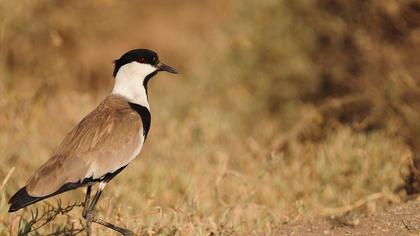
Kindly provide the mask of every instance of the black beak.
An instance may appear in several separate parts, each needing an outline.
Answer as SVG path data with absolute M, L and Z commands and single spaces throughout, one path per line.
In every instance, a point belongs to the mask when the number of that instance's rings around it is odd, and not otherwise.
M 171 73 L 178 74 L 177 70 L 174 68 L 170 66 L 163 63 L 159 63 L 157 66 L 157 70 L 160 71 L 165 71 Z

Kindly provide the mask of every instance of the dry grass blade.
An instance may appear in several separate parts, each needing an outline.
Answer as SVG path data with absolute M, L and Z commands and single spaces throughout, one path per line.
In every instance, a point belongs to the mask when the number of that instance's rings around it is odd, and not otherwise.
M 287 132 L 283 134 L 277 136 L 272 139 L 270 146 L 272 150 L 280 150 L 287 145 L 287 143 L 295 141 L 304 131 L 309 125 L 313 124 L 315 119 L 321 114 L 325 113 L 333 109 L 339 109 L 350 103 L 362 102 L 366 100 L 366 97 L 362 95 L 349 95 L 340 98 L 336 98 L 328 100 L 319 106 L 316 107 L 309 111 L 305 111 L 302 115 L 301 120 L 293 127 Z
M 364 198 L 357 201 L 352 204 L 351 204 L 337 208 L 331 208 L 321 207 L 321 212 L 320 214 L 324 216 L 339 216 L 347 213 L 359 208 L 368 203 L 371 202 L 375 201 L 382 198 L 385 198 L 391 202 L 398 203 L 400 202 L 398 197 L 396 197 L 392 194 L 387 192 L 377 192 L 379 193 L 374 193 L 369 195 Z
M 2 190 L 8 181 L 15 169 L 15 167 L 12 167 L 7 174 L 2 182 L 2 184 L 0 186 L 0 190 Z
M 292 222 L 292 215 L 318 215 L 321 206 L 334 206 L 338 208 L 321 208 L 323 214 L 344 214 L 350 211 L 365 213 L 386 209 L 412 193 L 420 192 L 420 126 L 418 120 L 420 112 L 420 46 L 420 2 L 416 0 L 359 1 L 303 0 L 244 0 L 164 1 L 161 5 L 148 1 L 129 1 L 61 1 L 57 4 L 50 1 L 14 1 L 0 0 L 0 114 L 0 150 L 2 162 L 0 169 L 0 235 L 6 235 L 13 218 L 6 211 L 7 200 L 56 149 L 63 137 L 111 91 L 114 82 L 112 61 L 132 47 L 146 47 L 158 51 L 162 60 L 182 70 L 178 80 L 166 80 L 167 74 L 162 74 L 150 84 L 150 99 L 153 120 L 150 136 L 139 157 L 106 187 L 97 211 L 108 220 L 129 225 L 135 232 L 190 235 L 276 235 L 275 226 L 280 225 L 284 215 Z M 53 208 L 38 203 L 39 211 L 20 211 L 35 228 L 54 219 L 31 234 L 44 234 L 78 227 L 80 216 L 67 211 L 68 199 L 82 199 L 82 191 L 77 190 L 63 194 Z M 92 234 L 103 235 L 109 232 L 94 226 Z M 398 195 L 389 195 L 384 189 L 391 190 L 401 185 Z

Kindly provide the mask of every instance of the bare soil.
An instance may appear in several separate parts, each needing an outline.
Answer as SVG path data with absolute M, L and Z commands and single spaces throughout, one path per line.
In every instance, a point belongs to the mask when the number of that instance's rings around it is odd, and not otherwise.
M 341 217 L 337 217 L 333 218 L 329 217 L 324 217 L 309 219 L 304 219 L 298 220 L 284 224 L 278 228 L 274 235 L 420 235 L 420 200 L 415 200 L 392 208 L 383 212 L 379 212 L 366 216 L 348 215 Z

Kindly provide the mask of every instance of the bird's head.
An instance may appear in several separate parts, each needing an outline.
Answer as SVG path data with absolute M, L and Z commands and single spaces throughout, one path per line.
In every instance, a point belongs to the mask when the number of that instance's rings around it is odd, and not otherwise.
M 127 52 L 115 61 L 114 73 L 115 81 L 113 93 L 121 95 L 132 101 L 142 104 L 147 104 L 147 84 L 150 79 L 160 71 L 164 71 L 175 74 L 178 72 L 172 67 L 160 62 L 157 53 L 148 49 L 135 49 Z
M 147 49 L 135 49 L 129 51 L 122 55 L 119 59 L 115 60 L 115 65 L 113 74 L 115 78 L 119 73 L 128 73 L 135 76 L 142 77 L 146 77 L 153 74 L 154 76 L 157 72 L 164 71 L 171 73 L 177 73 L 176 69 L 172 67 L 160 62 L 157 53 L 151 50 Z

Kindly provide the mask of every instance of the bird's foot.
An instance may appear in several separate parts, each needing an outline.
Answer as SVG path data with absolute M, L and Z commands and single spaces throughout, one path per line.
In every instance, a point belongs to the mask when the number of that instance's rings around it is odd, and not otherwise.
M 92 212 L 87 210 L 83 210 L 82 214 L 83 216 L 86 220 L 86 228 L 85 226 L 87 236 L 90 236 L 91 234 L 91 228 L 92 216 Z
M 86 226 L 87 233 L 89 236 L 91 232 L 90 226 L 92 221 L 93 222 L 99 224 L 118 232 L 122 235 L 127 236 L 134 236 L 135 234 L 131 231 L 125 228 L 120 227 L 106 221 L 100 218 L 95 217 L 91 211 L 88 211 L 83 214 L 83 216 L 87 222 L 87 228 Z

